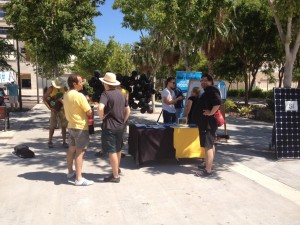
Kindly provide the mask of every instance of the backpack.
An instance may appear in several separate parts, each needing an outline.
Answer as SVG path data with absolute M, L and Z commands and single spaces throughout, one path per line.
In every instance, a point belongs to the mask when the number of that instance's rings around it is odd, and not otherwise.
M 17 145 L 14 147 L 14 151 L 13 153 L 19 157 L 22 158 L 33 158 L 35 157 L 35 153 L 31 150 L 30 150 L 28 146 L 23 144 L 19 144 L 21 145 Z

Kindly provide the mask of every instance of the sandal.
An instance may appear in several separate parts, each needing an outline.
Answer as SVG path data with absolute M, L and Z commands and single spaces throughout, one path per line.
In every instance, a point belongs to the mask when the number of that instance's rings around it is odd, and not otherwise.
M 108 182 L 119 183 L 120 181 L 120 177 L 115 178 L 113 175 L 110 175 L 110 176 L 103 179 L 104 182 Z
M 198 165 L 198 169 L 202 170 L 206 169 L 206 165 L 204 164 L 200 165 Z M 213 166 L 212 169 L 213 171 Z
M 208 173 L 206 169 L 205 169 L 203 170 L 202 170 L 199 172 L 195 174 L 195 176 L 202 177 L 208 177 L 213 175 L 213 172 Z

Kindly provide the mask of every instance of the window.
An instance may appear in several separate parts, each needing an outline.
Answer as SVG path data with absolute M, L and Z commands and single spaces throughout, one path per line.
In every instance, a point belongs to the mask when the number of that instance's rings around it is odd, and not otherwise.
M 6 12 L 2 9 L 0 9 L 0 20 L 4 18 L 6 14 Z
M 22 87 L 23 88 L 31 88 L 31 79 L 21 79 Z
M 8 27 L 0 27 L 0 34 L 2 34 L 7 35 L 8 33 Z

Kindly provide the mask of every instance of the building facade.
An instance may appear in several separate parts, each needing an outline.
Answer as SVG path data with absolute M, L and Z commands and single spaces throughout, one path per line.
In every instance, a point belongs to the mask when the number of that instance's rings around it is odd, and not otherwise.
M 30 58 L 28 54 L 26 54 L 25 42 L 19 41 L 19 46 L 20 60 L 20 84 L 22 91 L 22 95 L 36 95 L 38 94 L 37 90 L 39 90 L 39 95 L 41 95 L 44 86 L 46 86 L 46 80 L 36 76 L 35 69 Z M 6 24 L 5 17 L 6 13 L 4 7 L 10 0 L 0 0 L 0 38 L 6 39 L 10 44 L 14 46 L 15 49 L 17 49 L 17 44 L 16 40 L 9 38 L 8 29 L 9 31 L 9 25 Z M 10 64 L 13 70 L 12 71 L 15 80 L 18 84 L 18 79 L 17 74 L 18 70 L 17 63 L 17 58 L 15 54 L 11 54 L 8 59 L 8 64 Z

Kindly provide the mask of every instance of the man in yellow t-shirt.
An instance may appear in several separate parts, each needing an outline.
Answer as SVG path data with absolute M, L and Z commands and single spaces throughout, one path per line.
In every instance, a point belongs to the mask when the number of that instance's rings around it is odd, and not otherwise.
M 70 90 L 65 94 L 64 99 L 64 104 L 65 114 L 68 121 L 69 143 L 69 148 L 67 154 L 67 163 L 68 171 L 67 178 L 70 179 L 76 175 L 75 186 L 85 186 L 93 184 L 93 181 L 86 179 L 82 177 L 82 170 L 83 158 L 89 143 L 88 120 L 88 116 L 92 115 L 92 110 L 86 98 L 83 94 L 79 92 L 83 88 L 83 84 L 82 77 L 75 75 L 70 75 L 68 79 L 68 83 Z M 73 169 L 73 161 L 75 157 L 75 172 Z

